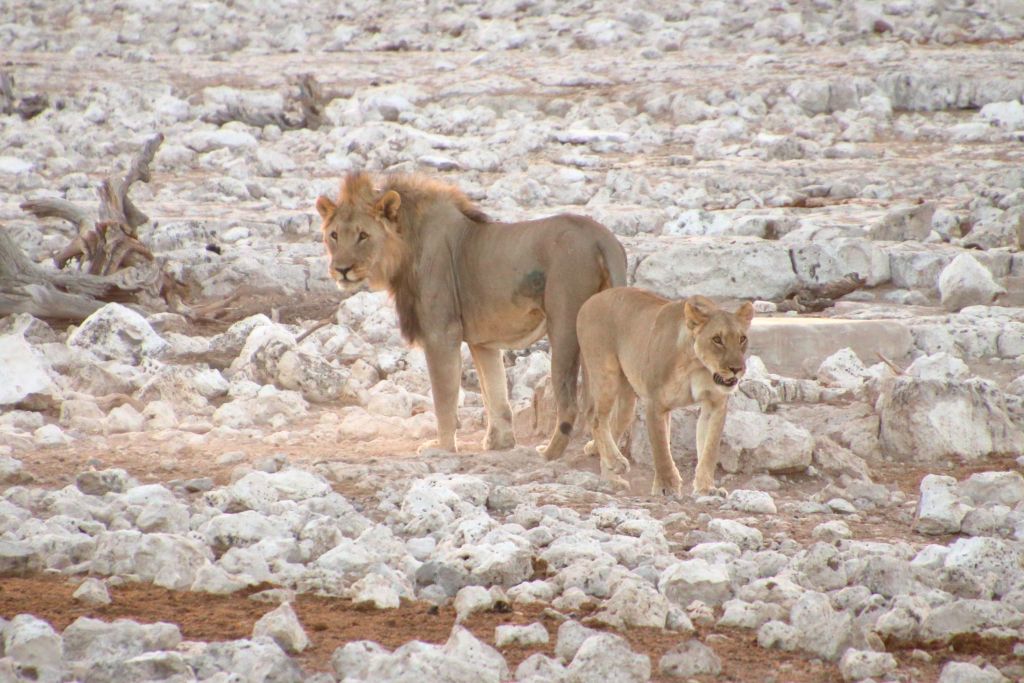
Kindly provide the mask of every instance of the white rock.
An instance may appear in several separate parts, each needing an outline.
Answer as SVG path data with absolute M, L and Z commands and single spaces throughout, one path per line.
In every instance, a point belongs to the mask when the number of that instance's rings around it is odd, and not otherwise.
M 102 532 L 96 539 L 96 549 L 90 564 L 91 571 L 99 575 L 132 574 L 138 575 L 141 580 L 150 581 L 159 586 L 175 590 L 186 589 L 194 583 L 197 570 L 212 559 L 212 554 L 206 546 L 191 538 L 172 534 L 158 533 L 143 534 L 133 530 Z
M 394 609 L 400 607 L 400 597 L 398 592 L 387 578 L 377 574 L 368 574 L 351 585 L 352 601 L 358 605 L 369 605 L 377 609 Z
M 590 637 L 602 633 L 600 631 L 586 627 L 574 620 L 568 620 L 559 625 L 556 641 L 555 654 L 562 662 L 567 663 L 573 659 L 582 643 Z
M 961 359 L 944 352 L 938 352 L 933 354 L 921 356 L 915 359 L 906 370 L 904 374 L 924 380 L 934 380 L 947 381 L 967 379 L 970 375 L 970 369 Z
M 665 628 L 668 615 L 671 606 L 668 599 L 650 584 L 645 581 L 633 580 L 623 580 L 616 587 L 610 599 L 607 600 L 602 611 L 597 614 L 596 618 L 619 629 L 639 627 Z
M 713 606 L 719 605 L 732 596 L 728 570 L 724 565 L 716 564 L 712 565 L 702 559 L 693 559 L 674 563 L 664 570 L 658 582 L 658 590 L 675 604 L 684 607 L 697 599 Z
M 944 664 L 939 677 L 937 683 L 1007 683 L 1008 679 L 993 667 L 982 668 L 969 662 L 951 662 Z
M 238 150 L 254 149 L 258 147 L 258 141 L 251 135 L 241 131 L 223 128 L 213 131 L 195 131 L 184 136 L 182 140 L 185 146 L 199 153 L 203 153 L 222 148 Z
M 109 303 L 86 318 L 82 323 L 68 338 L 67 342 L 69 346 L 81 348 L 89 351 L 102 359 L 112 359 L 136 365 L 144 358 L 159 357 L 169 346 L 167 342 L 157 334 L 143 316 L 128 307 L 115 303 Z
M 736 544 L 743 550 L 759 550 L 763 543 L 763 536 L 758 529 L 745 525 L 734 520 L 715 518 L 708 523 L 708 531 L 722 539 Z
M 980 118 L 1010 130 L 1018 130 L 1024 127 L 1024 106 L 1018 101 L 1006 101 L 1002 102 L 991 102 L 983 106 L 979 113 Z
M 465 621 L 473 613 L 490 610 L 493 604 L 493 597 L 487 588 L 473 585 L 460 588 L 453 601 L 453 606 L 456 612 L 456 624 Z
M 644 683 L 650 679 L 651 671 L 651 664 L 648 656 L 635 653 L 631 650 L 626 640 L 619 636 L 609 633 L 602 633 L 588 638 L 581 644 L 567 670 L 566 682 L 585 683 L 592 681 L 603 681 L 609 683 Z
M 772 497 L 769 493 L 762 491 L 737 489 L 730 492 L 727 497 L 727 501 L 730 508 L 742 512 L 760 514 L 776 514 L 777 510 L 776 506 Z
M 674 678 L 686 678 L 703 675 L 716 676 L 721 673 L 721 660 L 713 650 L 696 639 L 691 639 L 674 647 L 663 655 L 659 664 L 659 670 L 662 675 Z
M 844 681 L 858 681 L 869 678 L 882 678 L 895 671 L 898 665 L 894 656 L 886 652 L 879 652 L 851 649 L 844 653 L 839 663 L 839 669 Z
M 196 578 L 189 590 L 196 592 L 203 592 L 218 595 L 228 595 L 248 587 L 257 583 L 256 579 L 245 574 L 239 575 L 228 574 L 220 565 L 203 565 L 196 573 Z
M 27 614 L 21 614 L 13 617 L 3 628 L 3 653 L 22 668 L 38 670 L 38 679 L 48 683 L 60 680 L 60 664 L 63 657 L 62 640 L 47 622 Z
M 549 640 L 549 633 L 543 624 L 536 622 L 527 626 L 513 625 L 501 625 L 496 627 L 495 634 L 495 645 L 499 648 L 515 645 L 523 647 L 533 647 L 547 644 Z
M 72 594 L 72 598 L 77 601 L 89 606 L 96 606 L 110 604 L 111 599 L 105 583 L 101 580 L 94 578 L 86 578 Z
M 964 572 L 973 578 L 976 585 L 987 587 L 998 595 L 1005 593 L 1019 582 L 1024 580 L 1024 554 L 1017 543 L 985 537 L 960 538 L 949 546 L 949 551 L 944 560 L 944 568 Z
M 852 537 L 852 533 L 849 527 L 846 523 L 839 520 L 833 520 L 817 525 L 812 531 L 812 537 L 817 540 L 829 543 L 844 539 L 848 539 Z
M 520 663 L 515 672 L 515 680 L 521 683 L 558 683 L 563 680 L 566 674 L 564 666 L 557 660 L 538 652 L 531 655 Z
M 45 356 L 28 342 L 21 334 L 0 335 L 0 375 L 5 379 L 0 384 L 0 406 L 15 404 L 33 394 L 52 395 L 58 390 L 51 372 L 50 365 Z
M 956 478 L 935 474 L 928 474 L 921 481 L 921 498 L 918 503 L 914 524 L 916 530 L 933 535 L 942 535 L 942 533 L 956 533 L 971 507 L 960 500 L 956 493 Z
M 1024 616 L 1013 607 L 998 601 L 961 599 L 924 611 L 923 618 L 920 622 L 920 637 L 929 640 L 945 642 L 956 636 L 964 634 L 976 634 L 991 628 L 1006 629 L 1017 629 L 1024 621 Z
M 995 453 L 1024 452 L 1024 435 L 1007 414 L 1004 396 L 996 385 L 986 380 L 974 378 L 961 382 L 925 380 L 902 376 L 894 379 L 884 388 L 876 406 L 880 419 L 880 441 L 885 455 L 892 460 L 921 462 L 940 461 L 953 456 L 974 460 Z
M 776 242 L 750 238 L 732 238 L 727 243 L 712 238 L 681 238 L 669 242 L 640 261 L 636 268 L 635 285 L 653 290 L 660 294 L 674 299 L 699 294 L 707 296 L 768 299 L 781 299 L 797 281 L 790 259 L 788 248 Z M 747 277 L 739 278 L 734 276 L 739 271 L 746 273 Z
M 760 647 L 767 649 L 777 649 L 785 651 L 795 651 L 800 647 L 801 639 L 801 634 L 798 629 L 782 621 L 773 620 L 765 623 L 758 629 L 757 642 Z
M 27 173 L 34 169 L 34 164 L 26 160 L 11 156 L 0 156 L 0 174 L 9 175 L 19 175 Z
M 777 415 L 742 410 L 728 412 L 720 450 L 720 464 L 726 472 L 755 471 L 766 471 L 770 473 L 783 473 L 802 472 L 811 464 L 815 439 L 807 430 Z
M 862 385 L 870 376 L 869 372 L 860 359 L 852 349 L 847 347 L 838 351 L 824 360 L 818 369 L 816 374 L 818 381 L 828 386 L 847 388 L 856 388 Z
M 1024 477 L 1019 472 L 1004 471 L 1000 472 L 985 472 L 975 473 L 959 484 L 959 493 L 976 506 L 999 504 L 1012 507 L 1024 500 Z
M 938 279 L 938 286 L 943 307 L 951 311 L 958 311 L 967 306 L 991 304 L 1000 295 L 1007 291 L 995 281 L 991 272 L 968 253 L 961 253 L 943 269 Z
M 476 669 L 483 680 L 507 680 L 509 676 L 509 670 L 504 658 L 500 652 L 478 639 L 467 629 L 456 624 L 452 629 L 451 634 L 442 649 L 444 654 L 467 664 Z
M 285 602 L 275 609 L 265 614 L 253 625 L 253 637 L 266 636 L 272 638 L 286 653 L 295 654 L 303 651 L 311 644 L 290 604 Z
M 387 650 L 374 641 L 361 640 L 349 642 L 335 650 L 331 659 L 332 668 L 339 679 L 343 680 L 347 679 L 365 680 L 368 672 L 373 662 L 390 654 Z
M 760 601 L 752 602 L 736 599 L 726 601 L 723 605 L 723 615 L 716 624 L 721 627 L 758 629 L 764 624 L 770 621 L 780 621 L 788 616 L 787 610 L 780 605 Z
M 80 616 L 63 631 L 63 649 L 65 659 L 69 661 L 96 662 L 115 661 L 140 655 L 146 652 L 175 649 L 181 642 L 181 634 L 177 626 L 169 623 L 140 624 L 123 618 L 110 623 Z
M 205 649 L 190 662 L 197 675 L 206 681 L 216 681 L 216 672 L 231 673 L 217 683 L 233 683 L 237 678 L 244 681 L 267 680 L 271 679 L 283 683 L 301 683 L 305 678 L 298 666 L 281 648 L 274 640 L 268 637 L 261 637 L 250 640 L 243 640 L 209 643 Z
M 831 661 L 837 660 L 850 644 L 852 636 L 852 615 L 847 612 L 835 612 L 831 606 L 828 596 L 822 593 L 810 591 L 800 597 L 790 612 L 790 623 L 799 634 L 800 647 L 824 659 Z

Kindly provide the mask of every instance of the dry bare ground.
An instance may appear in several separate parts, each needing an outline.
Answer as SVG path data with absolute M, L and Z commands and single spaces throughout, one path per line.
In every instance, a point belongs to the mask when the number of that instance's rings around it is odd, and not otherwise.
M 1012 0 L 978 2 L 650 3 L 280 3 L 6 3 L 0 34 L 0 229 L 43 273 L 56 274 L 51 261 L 78 233 L 74 226 L 23 212 L 23 202 L 59 199 L 93 210 L 96 182 L 123 174 L 145 140 L 164 134 L 148 182 L 133 185 L 130 198 L 148 217 L 137 236 L 181 289 L 185 308 L 154 295 L 102 308 L 85 320 L 40 319 L 14 311 L 0 322 L 0 681 L 463 680 L 1024 681 L 1024 355 L 1024 76 L 1024 15 Z M 701 293 L 722 301 L 757 300 L 750 368 L 731 405 L 718 478 L 728 498 L 648 497 L 652 474 L 642 419 L 629 434 L 630 491 L 607 485 L 577 435 L 564 459 L 548 464 L 535 451 L 551 419 L 546 344 L 505 354 L 520 446 L 508 453 L 480 452 L 485 420 L 476 376 L 465 354 L 459 454 L 417 451 L 434 427 L 423 355 L 402 345 L 387 296 L 362 292 L 343 301 L 327 277 L 313 202 L 353 169 L 431 173 L 457 185 L 493 217 L 507 221 L 565 211 L 589 214 L 614 230 L 629 250 L 630 282 L 675 298 Z M 675 417 L 673 449 L 688 491 L 693 471 L 695 415 Z M 546 642 L 506 643 L 497 626 L 541 623 Z M 268 630 L 255 624 L 279 604 L 290 603 L 298 620 Z M 175 624 L 161 635 L 82 619 Z M 71 596 L 81 585 L 110 597 Z M 623 637 L 601 639 L 579 625 Z

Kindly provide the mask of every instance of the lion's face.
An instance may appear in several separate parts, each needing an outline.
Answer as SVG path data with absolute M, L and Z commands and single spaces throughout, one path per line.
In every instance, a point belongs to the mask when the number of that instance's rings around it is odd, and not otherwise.
M 398 240 L 394 225 L 394 212 L 398 208 L 380 201 L 373 205 L 364 206 L 358 202 L 335 204 L 325 197 L 317 199 L 316 207 L 322 219 L 322 238 L 327 253 L 329 275 L 341 290 L 357 289 L 367 282 L 374 289 L 384 287 L 389 274 L 389 255 L 394 254 L 394 242 Z
M 714 382 L 725 390 L 733 390 L 745 372 L 745 360 L 748 344 L 747 334 L 753 315 L 753 307 L 749 302 L 742 305 L 734 312 L 723 310 L 704 297 L 692 297 L 685 306 L 686 324 L 694 338 L 694 351 L 698 359 L 712 374 Z

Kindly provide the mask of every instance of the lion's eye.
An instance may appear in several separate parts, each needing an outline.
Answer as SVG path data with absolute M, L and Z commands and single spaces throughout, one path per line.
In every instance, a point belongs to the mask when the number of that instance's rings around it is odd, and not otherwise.
M 722 337 L 719 335 L 715 335 L 712 339 L 713 342 L 718 345 L 722 345 Z
M 329 236 L 330 236 L 331 239 L 335 241 L 337 240 L 337 233 L 336 231 L 332 231 Z
M 361 242 L 367 239 L 368 239 L 369 235 L 365 232 L 360 232 L 356 241 Z

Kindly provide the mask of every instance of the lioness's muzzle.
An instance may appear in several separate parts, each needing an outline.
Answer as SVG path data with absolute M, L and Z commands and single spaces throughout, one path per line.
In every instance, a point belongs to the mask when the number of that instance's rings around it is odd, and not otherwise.
M 716 384 L 727 387 L 732 387 L 736 385 L 739 381 L 739 377 L 735 376 L 728 379 L 723 378 L 722 376 L 717 373 L 713 373 L 713 379 Z

